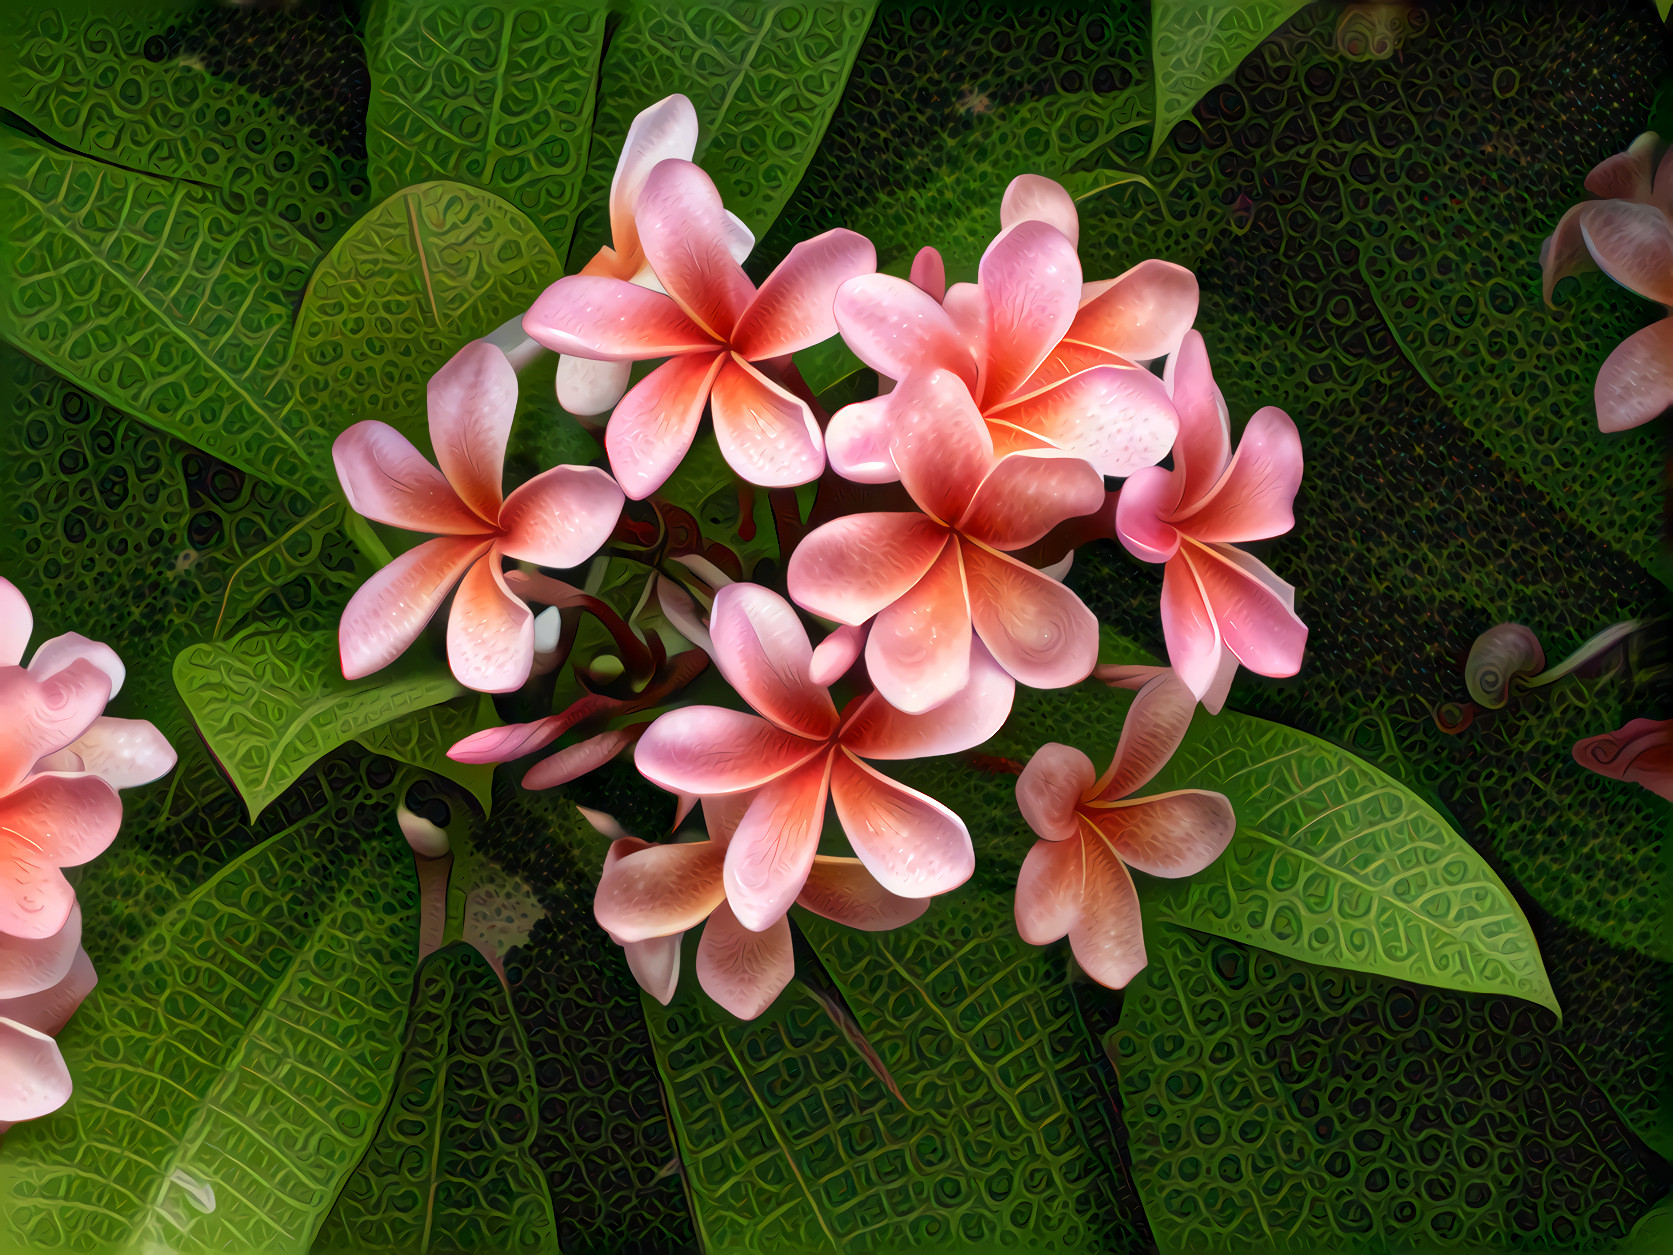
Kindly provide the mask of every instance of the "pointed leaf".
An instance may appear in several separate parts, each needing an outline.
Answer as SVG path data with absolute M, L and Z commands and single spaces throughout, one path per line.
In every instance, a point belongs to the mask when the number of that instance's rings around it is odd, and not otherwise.
M 493 765 L 456 762 L 447 756 L 448 748 L 475 732 L 499 725 L 500 720 L 489 694 L 466 694 L 404 715 L 356 735 L 355 739 L 368 750 L 417 766 L 455 781 L 477 799 L 486 815 L 491 809 Z
M 1208 91 L 1230 75 L 1251 51 L 1302 7 L 1307 0 L 1152 0 L 1151 13 L 1152 62 L 1156 87 L 1156 123 L 1150 152 L 1157 152 L 1177 122 L 1185 117 Z

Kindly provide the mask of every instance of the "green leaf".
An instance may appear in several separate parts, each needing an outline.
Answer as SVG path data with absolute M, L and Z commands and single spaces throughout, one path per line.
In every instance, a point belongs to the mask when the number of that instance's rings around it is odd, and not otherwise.
M 412 185 L 439 179 L 467 184 L 502 196 L 528 216 L 561 258 L 568 252 L 587 154 L 607 13 L 603 0 L 562 0 L 548 4 L 518 3 L 514 0 L 379 0 L 368 17 L 368 62 L 371 72 L 371 96 L 367 114 L 367 141 L 373 196 L 379 200 Z
M 0 312 L 0 335 L 91 393 L 238 467 L 278 485 L 320 492 L 328 482 L 330 434 L 311 429 L 269 394 L 283 360 L 294 300 L 320 256 L 314 243 L 278 214 L 262 211 L 230 212 L 212 190 L 143 175 L 53 150 L 0 127 L 0 216 L 7 224 L 13 276 Z
M 768 0 L 746 6 L 719 0 L 631 0 L 619 26 L 613 30 L 601 69 L 597 116 L 582 194 L 582 213 L 571 255 L 577 267 L 610 240 L 607 197 L 621 148 L 635 115 L 676 91 L 691 98 L 701 127 L 695 158 L 714 181 L 726 205 L 761 239 L 799 182 L 837 104 L 876 7 L 876 0 L 815 0 L 811 3 Z
M 935 902 L 923 920 L 891 933 L 858 933 L 798 912 L 800 924 L 907 1101 L 898 1103 L 798 981 L 757 1020 L 741 1023 L 698 990 L 691 964 L 699 939 L 688 936 L 679 990 L 668 1009 L 646 997 L 645 1009 L 676 1122 L 682 1162 L 705 1249 L 748 1252 L 889 1251 L 929 1247 L 989 1251 L 1008 1247 L 1119 1251 L 1133 1245 L 1136 1219 L 1118 1209 L 1110 1107 L 1094 1045 L 1084 1033 L 1065 981 L 1063 953 L 1026 946 L 1016 937 L 1009 896 L 969 886 Z
M 419 970 L 405 1045 L 391 1101 L 366 1154 L 344 1186 L 312 1249 L 318 1255 L 338 1251 L 364 1255 L 418 1251 L 479 1252 L 557 1252 L 555 1223 L 547 1184 L 530 1151 L 540 1122 L 534 1070 L 523 1032 L 500 980 L 474 947 L 457 942 L 433 954 Z
M 696 518 L 706 540 L 726 545 L 739 555 L 747 576 L 761 558 L 778 558 L 778 539 L 767 490 L 746 486 L 726 462 L 712 429 L 703 429 L 671 477 L 656 491 L 655 498 L 682 508 Z M 744 540 L 739 532 L 745 498 L 752 501 L 753 535 Z
M 1207 92 L 1230 75 L 1241 61 L 1260 43 L 1305 5 L 1305 0 L 1151 0 L 1152 61 L 1156 92 L 1155 127 L 1150 150 L 1154 156 L 1176 123 L 1185 117 Z
M 285 631 L 247 634 L 230 641 L 195 645 L 181 652 L 173 667 L 174 680 L 205 741 L 232 780 L 254 818 L 314 761 L 342 744 L 399 717 L 460 696 L 464 691 L 443 664 L 429 662 L 418 649 L 376 674 L 351 682 L 342 677 L 335 631 L 311 632 Z
M 469 340 L 480 337 L 528 308 L 540 291 L 561 273 L 557 256 L 522 211 L 493 194 L 455 183 L 433 182 L 407 188 L 380 203 L 352 227 L 321 262 L 308 282 L 285 367 L 285 377 L 295 390 L 288 409 L 329 418 L 331 437 L 359 419 L 379 419 L 396 427 L 427 453 L 430 449 L 425 395 L 428 378 Z M 335 482 L 327 443 L 321 447 L 317 473 Z
M 834 336 L 794 355 L 795 364 L 809 388 L 816 395 L 821 394 L 845 379 L 867 368 L 839 336 Z
M 486 815 L 490 810 L 494 764 L 467 764 L 448 759 L 446 751 L 465 736 L 502 723 L 488 694 L 467 694 L 393 719 L 354 737 L 366 749 L 450 778 L 476 797 Z
M 344 524 L 347 509 L 341 499 L 333 499 L 311 511 L 291 528 L 243 560 L 228 575 L 214 632 L 218 639 L 233 630 L 272 593 L 279 590 L 305 572 L 314 577 L 314 595 L 339 593 L 345 601 L 359 585 L 363 577 L 345 543 Z
M 238 858 L 159 918 L 123 960 L 100 971 L 100 984 L 58 1039 L 76 1084 L 71 1102 L 54 1115 L 10 1129 L 0 1164 L 0 1213 L 24 1250 L 170 1250 L 184 1255 L 233 1250 L 302 1253 L 372 1135 L 393 1084 L 416 954 L 416 890 L 410 854 L 389 822 L 363 843 L 329 816 L 299 832 L 285 831 Z

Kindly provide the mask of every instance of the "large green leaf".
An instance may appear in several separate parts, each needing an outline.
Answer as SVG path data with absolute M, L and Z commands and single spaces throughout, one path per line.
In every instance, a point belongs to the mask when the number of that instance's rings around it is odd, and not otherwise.
M 432 1252 L 557 1252 L 555 1225 L 548 1186 L 530 1152 L 538 1129 L 537 1089 L 526 1041 L 501 981 L 474 947 L 457 942 L 429 956 L 418 973 L 405 1047 L 390 1103 L 376 1134 L 321 1229 L 312 1251 L 399 1255 Z
M 751 0 L 747 4 L 722 0 L 631 0 L 619 26 L 613 30 L 602 65 L 596 123 L 582 193 L 582 209 L 572 256 L 580 264 L 610 239 L 606 197 L 630 122 L 639 111 L 675 92 L 687 95 L 695 107 L 702 132 L 695 158 L 713 179 L 727 206 L 761 238 L 798 184 L 836 106 L 878 0 Z
M 387 421 L 428 452 L 425 391 L 429 377 L 468 341 L 486 334 L 525 309 L 561 272 L 556 254 L 523 212 L 496 195 L 457 183 L 431 182 L 406 188 L 378 204 L 339 240 L 309 279 L 285 367 L 285 378 L 294 391 L 287 410 L 322 416 L 334 435 L 358 419 Z M 322 447 L 316 473 L 335 481 L 328 450 Z
M 206 743 L 231 778 L 254 818 L 318 757 L 390 721 L 462 695 L 464 690 L 442 664 L 429 661 L 417 649 L 379 673 L 352 682 L 342 678 L 335 631 L 307 632 L 288 630 L 247 633 L 227 642 L 204 643 L 186 648 L 174 662 L 174 680 Z
M 1152 62 L 1156 93 L 1155 128 L 1150 151 L 1155 154 L 1178 121 L 1185 117 L 1207 92 L 1230 75 L 1240 62 L 1263 40 L 1303 7 L 1307 0 L 1151 0 Z
M 490 810 L 494 764 L 465 764 L 447 758 L 447 749 L 468 735 L 502 723 L 488 694 L 477 693 L 460 696 L 395 718 L 358 734 L 355 738 L 365 749 L 417 766 L 455 781 L 479 800 L 485 814 Z
M 1095 1053 L 1066 986 L 1062 951 L 1039 951 L 1016 938 L 1008 896 L 970 886 L 934 903 L 924 919 L 890 934 L 857 933 L 799 913 L 799 922 L 907 1101 L 897 1102 L 800 983 L 792 984 L 760 1019 L 741 1023 L 698 990 L 691 965 L 698 938 L 688 937 L 679 992 L 666 1010 L 647 998 L 646 1010 L 674 1114 L 696 1220 L 707 1250 L 769 1252 L 1032 1248 L 1120 1251 L 1134 1245 L 1134 1218 L 1119 1211 L 1109 1105 Z
M 95 395 L 238 467 L 281 485 L 312 490 L 321 486 L 321 433 L 306 429 L 306 419 L 290 416 L 268 393 L 282 362 L 294 301 L 319 257 L 317 245 L 280 215 L 265 211 L 231 212 L 217 192 L 183 181 L 162 180 L 56 151 L 0 127 L 0 213 L 7 225 L 6 246 L 13 272 L 0 313 L 0 335 Z
M 604 43 L 606 10 L 603 0 L 560 0 L 549 5 L 496 0 L 379 0 L 368 17 L 368 61 L 373 86 L 367 113 L 367 140 L 373 196 L 380 199 L 411 185 L 438 179 L 453 180 L 499 194 L 529 216 L 561 258 L 567 254 L 588 150 L 598 66 Z
M 99 986 L 58 1040 L 76 1082 L 72 1102 L 52 1116 L 11 1129 L 0 1162 L 0 1195 L 11 1240 L 28 1250 L 223 1252 L 228 1250 L 302 1253 L 374 1131 L 393 1084 L 416 953 L 416 892 L 410 854 L 390 822 L 362 843 L 339 822 L 330 820 L 276 836 L 234 861 L 159 918 L 120 962 L 101 970 Z
M 282 591 L 304 574 L 310 576 L 310 590 L 315 600 L 327 600 L 335 594 L 346 601 L 368 572 L 363 570 L 343 531 L 347 510 L 341 498 L 333 498 L 311 510 L 286 531 L 245 558 L 229 572 L 214 627 L 216 637 L 227 636 L 270 595 Z

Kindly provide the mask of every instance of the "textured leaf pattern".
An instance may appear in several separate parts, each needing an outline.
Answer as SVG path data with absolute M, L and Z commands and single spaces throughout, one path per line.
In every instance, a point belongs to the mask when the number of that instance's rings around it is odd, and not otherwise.
M 230 776 L 254 818 L 314 761 L 346 741 L 393 719 L 462 695 L 464 691 L 443 664 L 409 656 L 378 673 L 351 683 L 341 676 L 335 632 L 284 631 L 248 634 L 230 642 L 200 644 L 184 650 L 174 663 L 174 679 L 205 741 Z
M 347 1182 L 313 1246 L 313 1252 L 404 1255 L 408 1252 L 556 1252 L 555 1225 L 546 1183 L 530 1152 L 538 1121 L 534 1070 L 522 1031 L 500 980 L 474 947 L 457 942 L 430 956 L 418 973 L 405 1046 L 389 1106 L 365 1156 Z
M 230 212 L 216 193 L 182 182 L 165 181 L 50 150 L 8 131 L 0 131 L 0 162 L 7 174 L 0 196 L 15 273 L 0 311 L 0 334 L 83 387 L 238 467 L 282 486 L 319 488 L 318 436 L 296 417 L 285 419 L 268 391 L 282 362 L 294 299 L 320 255 L 314 243 L 276 214 Z
M 330 566 L 329 557 L 336 557 L 347 548 L 342 531 L 347 509 L 341 499 L 334 499 L 311 510 L 293 526 L 251 554 L 229 572 L 215 627 L 216 636 L 223 636 L 239 626 L 241 621 L 270 595 L 281 591 L 305 574 L 312 577 L 306 588 L 315 595 L 339 592 L 345 601 L 361 583 L 363 574 L 352 564 Z
M 698 1226 L 709 1250 L 884 1252 L 928 1246 L 989 1250 L 1012 1246 L 1120 1250 L 1136 1247 L 1140 1219 L 1120 1213 L 1114 1195 L 1108 1097 L 1101 1087 L 1095 1054 L 1066 985 L 1061 951 L 1042 952 L 1017 940 L 1008 896 L 966 889 L 936 902 L 924 919 L 892 934 L 858 933 L 798 912 L 799 922 L 907 1100 L 903 1108 L 841 1036 L 812 995 L 794 983 L 759 1020 L 740 1023 L 697 990 L 688 958 L 673 1005 L 645 1004 L 676 1118 Z
M 476 798 L 486 814 L 491 804 L 493 764 L 475 765 L 455 762 L 447 757 L 446 750 L 466 736 L 502 722 L 487 694 L 467 694 L 398 717 L 358 734 L 355 739 L 370 751 L 432 771 L 458 783 Z
M 468 0 L 382 0 L 370 16 L 369 63 L 373 78 L 367 137 L 373 195 L 380 200 L 408 186 L 439 179 L 458 181 L 499 194 L 527 215 L 562 258 L 567 254 L 588 147 L 598 67 L 605 31 L 606 9 L 601 0 L 540 5 L 503 0 L 472 4 Z
M 607 201 L 610 182 L 631 121 L 638 112 L 672 93 L 683 93 L 693 101 L 702 129 L 696 158 L 716 184 L 726 205 L 761 238 L 798 184 L 836 106 L 876 6 L 876 0 L 696 0 L 635 0 L 612 35 L 601 68 L 597 118 L 582 194 L 582 212 L 572 256 L 577 267 L 610 239 Z
M 6 1219 L 25 1249 L 303 1252 L 377 1124 L 393 1083 L 416 950 L 416 888 L 409 853 L 390 823 L 362 845 L 330 821 L 277 835 L 232 863 L 161 917 L 120 963 L 101 971 L 98 989 L 59 1039 L 77 1084 L 72 1103 L 51 1116 L 10 1130 L 0 1171 Z M 181 1177 L 213 1188 L 216 1208 L 207 1213 L 190 1199 Z
M 498 196 L 456 183 L 432 182 L 407 188 L 377 205 L 345 234 L 309 279 L 284 372 L 295 389 L 290 407 L 329 421 L 331 437 L 359 419 L 375 418 L 390 423 L 426 452 L 429 448 L 425 393 L 429 377 L 468 341 L 486 334 L 525 309 L 560 272 L 557 256 L 524 214 Z M 318 474 L 334 476 L 326 447 Z
M 1203 0 L 1152 0 L 1152 62 L 1156 88 L 1156 124 L 1150 149 L 1154 155 L 1178 121 L 1185 117 L 1208 91 L 1231 74 L 1244 57 L 1302 7 L 1307 0 L 1246 0 L 1210 2 Z

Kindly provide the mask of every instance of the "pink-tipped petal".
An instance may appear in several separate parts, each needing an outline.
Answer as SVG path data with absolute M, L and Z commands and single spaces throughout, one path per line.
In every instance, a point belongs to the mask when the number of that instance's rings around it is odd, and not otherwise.
M 0 1122 L 8 1123 L 37 1118 L 56 1110 L 69 1100 L 73 1088 L 70 1074 L 55 1041 L 45 1033 L 8 1019 L 0 1018 Z
M 725 899 L 721 873 L 725 850 L 711 842 L 654 845 L 628 854 L 606 866 L 595 895 L 594 913 L 601 927 L 624 944 L 684 931 L 698 924 Z
M 536 721 L 485 729 L 460 740 L 447 751 L 448 757 L 457 762 L 478 764 L 507 762 L 536 751 L 550 744 L 583 720 L 609 711 L 621 704 L 617 699 L 594 694 L 582 698 L 562 712 Z
M 872 680 L 883 699 L 902 711 L 914 713 L 930 710 L 948 700 L 968 684 L 971 646 L 971 619 L 959 545 L 951 542 L 917 585 L 878 613 L 871 626 L 866 647 L 866 663 Z
M 669 1004 L 677 988 L 680 965 L 681 942 L 684 934 L 680 932 L 666 936 L 625 943 L 623 949 L 631 972 L 642 989 L 664 1006 Z
M 1614 349 L 1599 370 L 1594 395 L 1599 429 L 1605 432 L 1618 432 L 1639 426 L 1662 414 L 1673 402 L 1673 317 L 1655 322 L 1630 336 Z
M 788 590 L 797 604 L 813 613 L 852 626 L 860 626 L 915 586 L 936 561 L 949 541 L 947 530 L 919 513 L 873 513 L 842 516 L 812 531 L 793 551 L 787 569 Z
M 1673 222 L 1656 206 L 1618 201 L 1603 201 L 1586 206 L 1580 216 L 1580 229 L 1588 249 L 1600 268 L 1613 280 L 1641 296 L 1665 305 L 1673 304 Z
M 505 451 L 518 399 L 517 375 L 502 349 L 486 341 L 476 340 L 462 348 L 428 381 L 427 402 L 430 435 L 440 468 L 461 499 L 491 525 L 499 518 Z
M 670 158 L 659 163 L 648 176 L 638 198 L 635 215 L 641 246 L 662 286 L 696 324 L 719 341 L 728 341 L 739 318 L 755 297 L 755 289 L 729 250 L 730 229 L 719 193 L 707 174 L 689 161 Z
M 937 302 L 943 299 L 946 289 L 945 266 L 941 254 L 932 246 L 925 246 L 915 256 L 909 274 L 909 281 Z
M 888 379 L 900 380 L 913 371 L 939 368 L 955 372 L 969 385 L 976 383 L 976 364 L 948 314 L 936 299 L 904 279 L 873 273 L 848 280 L 837 290 L 833 313 L 845 343 L 861 361 Z
M 1046 575 L 1005 555 L 965 541 L 961 546 L 974 629 L 1002 667 L 1023 684 L 1045 689 L 1063 687 L 1086 679 L 1097 660 L 1098 621 L 1073 592 Z
M 577 567 L 601 548 L 616 525 L 623 503 L 623 492 L 613 479 L 600 468 L 565 465 L 552 468 L 523 484 L 506 500 L 499 519 L 505 533 L 498 548 L 509 557 L 553 568 Z
M 1190 269 L 1170 262 L 1149 258 L 1102 286 L 1102 291 L 1080 308 L 1066 338 L 1111 351 L 1133 361 L 1147 361 L 1174 353 L 1194 321 L 1200 299 L 1197 279 Z
M 55 1036 L 62 1031 L 86 997 L 97 984 L 97 975 L 90 958 L 84 950 L 77 949 L 73 954 L 67 969 L 60 979 L 50 986 L 16 998 L 0 1001 L 0 1019 L 10 1020 L 50 1036 Z
M 961 374 L 971 386 L 972 396 L 983 396 L 983 382 L 988 369 L 988 347 L 991 329 L 987 297 L 979 285 L 972 283 L 955 283 L 947 289 L 942 305 L 954 329 L 965 358 L 972 365 L 967 369 L 964 365 L 947 367 Z
M 727 843 L 724 876 L 727 899 L 743 926 L 758 932 L 782 918 L 802 889 L 818 847 L 830 781 L 832 754 L 826 753 L 759 789 Z
M 759 932 L 746 929 L 724 901 L 711 916 L 698 945 L 696 972 L 701 987 L 720 1006 L 741 1020 L 752 1020 L 767 1009 L 794 976 L 793 949 L 788 921 L 781 917 Z
M 971 636 L 967 683 L 953 697 L 922 713 L 912 715 L 892 706 L 876 691 L 867 697 L 846 717 L 840 736 L 841 744 L 854 755 L 879 760 L 900 760 L 955 753 L 978 746 L 998 733 L 1012 709 L 1016 682 L 997 662 L 978 638 Z
M 1015 550 L 1035 543 L 1060 522 L 1097 511 L 1106 502 L 1102 475 L 1083 459 L 1050 451 L 1014 453 L 1000 460 L 978 488 L 957 528 L 977 540 L 999 550 Z
M 705 826 L 711 840 L 723 846 L 728 844 L 754 799 L 756 791 L 746 791 L 738 793 L 702 797 L 703 814 Z
M 74 904 L 74 892 L 57 868 L 79 865 L 101 854 L 115 837 L 121 821 L 121 804 L 114 789 L 94 776 L 42 774 L 0 798 L 0 932 L 23 938 L 47 938 L 64 927 Z
M 787 773 L 826 749 L 825 744 L 789 734 L 757 716 L 713 706 L 692 706 L 665 713 L 656 720 L 638 742 L 634 759 L 641 774 L 662 788 L 708 796 L 757 788 Z
M 963 515 L 979 485 L 994 467 L 993 441 L 970 393 L 958 376 L 941 369 L 909 375 L 892 394 L 891 455 L 901 474 L 902 483 L 919 507 L 939 521 L 951 524 Z
M 1031 848 L 1018 874 L 1014 907 L 1016 926 L 1021 940 L 1032 945 L 1045 945 L 1063 939 L 1080 918 L 1085 854 L 1081 840 L 1041 840 Z
M 982 394 L 988 401 L 1001 401 L 1032 375 L 1073 324 L 1079 302 L 1082 274 L 1075 247 L 1056 227 L 1038 220 L 1021 222 L 998 237 L 980 261 L 978 282 L 986 298 L 988 313 L 988 371 Z
M 1082 843 L 1086 856 L 1080 915 L 1068 931 L 1073 955 L 1089 976 L 1110 988 L 1121 988 L 1146 965 L 1139 901 L 1131 877 L 1125 867 L 1103 842 L 1089 838 Z
M 1013 392 L 1014 398 L 1021 399 L 1060 383 L 1075 375 L 1099 366 L 1111 365 L 1125 367 L 1134 367 L 1134 363 L 1125 357 L 1101 348 L 1066 338 L 1058 344 L 1030 377 Z
M 1191 789 L 1165 793 L 1106 806 L 1092 805 L 1093 822 L 1110 841 L 1123 862 L 1148 874 L 1169 878 L 1188 876 L 1206 869 L 1225 849 L 1235 832 L 1236 822 L 1230 801 L 1217 792 Z
M 110 676 L 88 659 L 76 658 L 63 667 L 39 677 L 19 667 L 0 668 L 0 714 L 5 720 L 5 734 L 0 737 L 0 795 L 18 785 L 41 761 L 63 750 L 84 734 L 102 712 L 110 694 Z
M 1013 179 L 1003 195 L 1000 208 L 1001 228 L 1009 228 L 1025 221 L 1040 221 L 1055 227 L 1072 245 L 1078 247 L 1079 237 L 1078 213 L 1072 198 L 1062 186 L 1049 178 L 1034 174 L 1024 174 Z
M 901 897 L 920 898 L 943 894 L 963 883 L 974 870 L 974 849 L 963 820 L 941 803 L 886 777 L 845 750 L 835 756 L 830 786 L 838 817 L 857 855 L 884 889 Z
M 823 917 L 852 928 L 867 931 L 885 931 L 900 927 L 918 918 L 928 909 L 929 898 L 902 898 L 885 890 L 858 859 L 826 856 L 816 856 L 802 892 L 797 896 L 797 904 Z
M 1220 660 L 1218 668 L 1206 691 L 1201 696 L 1200 701 L 1203 708 L 1209 715 L 1217 715 L 1221 713 L 1239 666 L 1237 658 L 1229 649 L 1222 648 L 1220 652 Z
M 566 354 L 559 357 L 555 378 L 555 391 L 560 406 L 570 414 L 585 417 L 606 413 L 619 402 L 630 384 L 632 365 L 630 361 L 602 361 Z
M 346 679 L 353 680 L 372 674 L 393 662 L 416 640 L 448 594 L 470 566 L 490 550 L 490 541 L 477 537 L 442 537 L 425 543 L 399 556 L 368 578 L 350 600 L 340 621 L 339 636 L 342 670 Z
M 616 479 L 628 497 L 638 501 L 651 494 L 669 478 L 689 449 L 715 380 L 729 358 L 725 353 L 693 353 L 671 358 L 630 390 L 610 417 L 604 441 Z
M 596 769 L 619 755 L 633 744 L 638 735 L 634 727 L 607 731 L 568 746 L 529 769 L 520 782 L 525 789 L 538 790 L 566 784 Z
M 686 96 L 675 93 L 649 106 L 636 115 L 625 138 L 612 179 L 608 203 L 613 242 L 618 253 L 631 254 L 639 247 L 638 234 L 634 216 L 640 194 L 652 170 L 664 159 L 692 160 L 699 137 L 699 124 L 695 108 Z
M 1164 376 L 1171 393 L 1180 427 L 1173 451 L 1174 474 L 1182 480 L 1175 511 L 1188 510 L 1216 484 L 1230 459 L 1229 411 L 1214 380 L 1203 337 L 1193 329 L 1184 336 L 1179 349 L 1168 361 Z
M 769 379 L 757 369 L 734 354 L 726 358 L 712 386 L 712 410 L 715 433 L 726 462 L 748 482 L 767 487 L 792 487 L 817 479 L 825 465 L 823 439 L 808 403 Z
M 31 938 L 0 934 L 0 1000 L 15 999 L 50 988 L 64 978 L 81 944 L 83 923 L 81 908 L 76 903 L 60 928 L 46 937 Z
M 1219 482 L 1192 509 L 1190 515 L 1175 521 L 1178 528 L 1193 538 L 1206 543 L 1256 540 L 1284 534 L 1294 526 L 1293 501 L 1303 476 L 1303 453 L 1295 424 L 1283 411 L 1268 405 L 1251 417 L 1229 466 Z
M 447 655 L 454 677 L 467 687 L 489 693 L 515 691 L 528 680 L 533 661 L 534 644 L 533 615 L 526 604 L 510 592 L 503 577 L 498 549 L 493 548 L 469 568 L 460 583 L 447 624 Z
M 1224 645 L 1221 634 L 1192 565 L 1181 552 L 1170 559 L 1165 567 L 1160 603 L 1160 615 L 1171 668 L 1183 684 L 1199 698 L 1209 690 L 1219 672 Z
M 33 616 L 27 600 L 18 588 L 4 577 L 0 577 L 0 667 L 15 666 L 21 664 L 33 627 Z
M 759 713 L 787 731 L 812 740 L 827 739 L 836 729 L 838 715 L 825 687 L 811 679 L 812 648 L 803 625 L 788 601 L 767 589 L 750 583 L 732 583 L 716 592 L 710 624 L 714 663 L 734 689 Z
M 101 716 L 95 719 L 84 734 L 52 759 L 73 755 L 74 764 L 45 761 L 38 765 L 38 770 L 87 772 L 100 778 L 116 789 L 136 787 L 161 777 L 175 765 L 178 756 L 161 732 L 148 721 Z
M 1197 703 L 1196 697 L 1172 670 L 1165 670 L 1141 688 L 1128 710 L 1111 764 L 1095 786 L 1095 795 L 1104 802 L 1126 797 L 1150 781 L 1172 757 L 1186 735 Z
M 1147 467 L 1137 471 L 1122 485 L 1116 504 L 1115 522 L 1117 535 L 1126 549 L 1141 561 L 1153 562 L 1169 562 L 1179 550 L 1181 539 L 1178 528 L 1164 520 L 1178 502 L 1183 480 L 1179 472 L 1165 470 L 1159 467 Z
M 1652 178 L 1655 171 L 1659 146 L 1658 137 L 1651 131 L 1639 135 L 1625 152 L 1610 156 L 1593 168 L 1584 181 L 1586 189 L 1601 198 L 1648 203 L 1652 194 Z
M 1180 554 L 1192 567 L 1225 644 L 1248 669 L 1262 675 L 1278 678 L 1294 675 L 1301 667 L 1308 628 L 1267 582 L 1252 575 L 1244 565 L 1225 560 L 1219 547 L 1209 548 L 1189 543 Z
M 849 671 L 858 658 L 865 645 L 867 633 L 864 627 L 841 625 L 826 637 L 813 651 L 810 666 L 810 676 L 815 684 L 826 686 L 834 683 Z
M 366 518 L 404 529 L 439 535 L 479 535 L 489 530 L 489 523 L 464 504 L 443 474 L 420 454 L 407 438 L 386 423 L 368 419 L 346 429 L 333 444 L 333 462 L 350 507 Z
M 109 680 L 109 699 L 115 699 L 125 681 L 126 668 L 110 645 L 91 640 L 73 631 L 44 641 L 36 650 L 28 666 L 29 674 L 39 680 L 43 680 L 66 669 L 79 660 L 88 663 L 103 673 Z
M 1077 809 L 1094 784 L 1097 772 L 1090 759 L 1080 750 L 1058 743 L 1047 743 L 1039 748 L 1029 760 L 1016 782 L 1016 801 L 1024 820 L 1039 837 L 1050 842 L 1067 842 L 1081 834 Z
M 1590 202 L 1570 207 L 1562 216 L 1552 234 L 1543 242 L 1540 255 L 1543 297 L 1546 304 L 1551 306 L 1555 286 L 1562 278 L 1596 269 L 1596 264 L 1587 248 L 1580 227 L 1580 215 Z
M 866 401 L 852 403 L 837 411 L 827 426 L 824 439 L 828 463 L 843 478 L 859 483 L 886 483 L 899 481 L 900 475 L 890 451 L 892 427 L 892 392 Z
M 551 351 L 608 361 L 631 361 L 716 350 L 721 346 L 716 338 L 694 323 L 670 296 L 618 278 L 583 274 L 559 279 L 545 290 L 522 320 L 525 333 Z
M 851 230 L 837 228 L 797 244 L 767 279 L 739 320 L 731 338 L 734 349 L 747 360 L 759 361 L 800 351 L 838 334 L 834 306 L 837 289 L 847 280 L 876 271 L 876 252 L 870 241 Z
M 1177 415 L 1161 380 L 1144 368 L 1127 364 L 1094 366 L 1041 391 L 1019 394 L 1018 399 L 985 414 L 991 428 L 1003 423 L 1092 464 L 1102 476 L 1125 477 L 1159 462 L 1172 446 L 1178 429 Z

